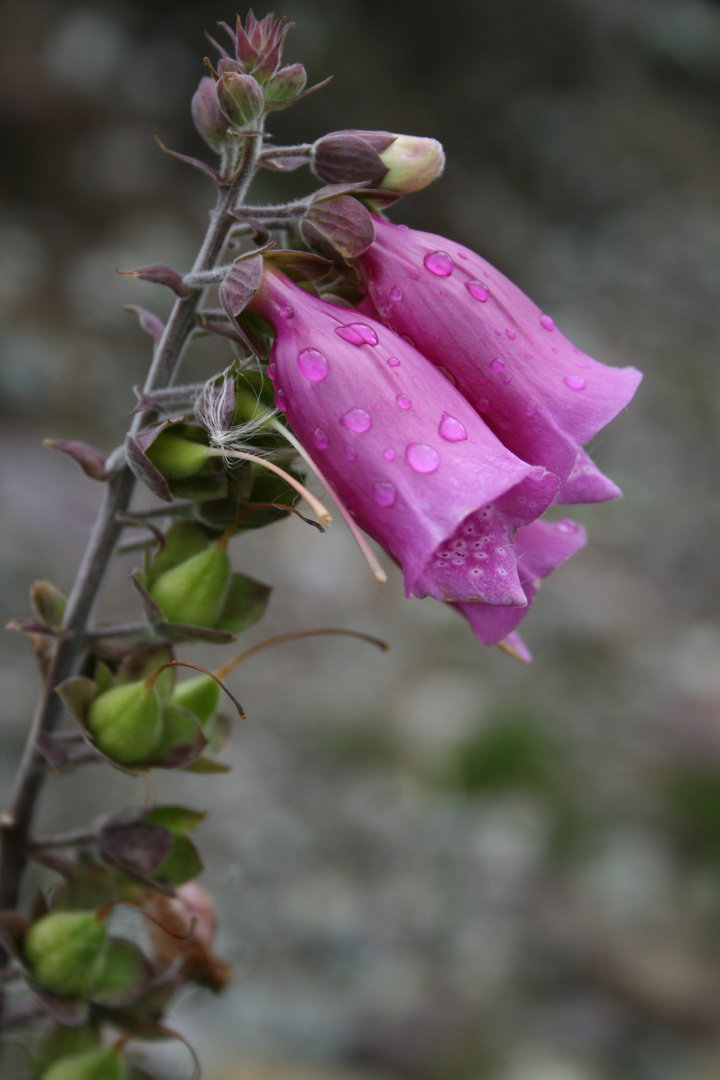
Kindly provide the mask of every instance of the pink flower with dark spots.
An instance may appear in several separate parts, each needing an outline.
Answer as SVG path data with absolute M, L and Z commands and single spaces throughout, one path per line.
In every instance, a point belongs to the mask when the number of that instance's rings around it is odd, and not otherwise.
M 478 640 L 486 647 L 505 642 L 508 649 L 516 654 L 518 659 L 529 662 L 531 657 L 515 629 L 528 610 L 539 590 L 541 581 L 546 578 L 559 566 L 586 544 L 586 534 L 583 528 L 568 518 L 557 522 L 536 521 L 517 530 L 515 537 L 515 550 L 520 582 L 524 591 L 527 607 L 515 609 L 494 607 L 482 604 L 455 603 L 451 605 L 468 620 Z
M 642 376 L 634 368 L 614 369 L 592 360 L 568 341 L 552 321 L 516 286 L 477 254 L 440 236 L 408 229 L 375 217 L 375 241 L 358 260 L 372 300 L 383 321 L 400 335 L 409 335 L 422 354 L 445 373 L 506 447 L 527 463 L 543 466 L 559 477 L 562 485 L 558 502 L 596 502 L 616 497 L 620 490 L 595 467 L 581 447 L 630 402 Z
M 528 603 L 514 542 L 516 531 L 536 520 L 557 496 L 558 479 L 547 469 L 524 462 L 503 445 L 464 397 L 411 344 L 365 314 L 316 299 L 267 263 L 262 283 L 250 306 L 270 323 L 276 335 L 267 370 L 275 388 L 276 403 L 298 439 L 362 529 L 378 542 L 402 567 L 407 594 L 464 605 L 525 609 Z

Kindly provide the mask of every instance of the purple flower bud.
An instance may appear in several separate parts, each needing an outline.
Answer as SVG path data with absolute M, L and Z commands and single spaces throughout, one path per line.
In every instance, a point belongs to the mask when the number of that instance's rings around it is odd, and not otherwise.
M 199 133 L 206 143 L 215 151 L 220 151 L 228 129 L 228 122 L 218 103 L 214 79 L 207 76 L 202 78 L 192 99 L 191 108 L 192 118 Z
M 311 155 L 311 167 L 317 176 L 330 184 L 367 182 L 374 187 L 380 186 L 389 169 L 380 156 L 394 141 L 396 136 L 388 132 L 371 132 L 347 130 L 328 134 L 314 144 Z
M 454 242 L 432 234 L 416 231 L 376 218 L 376 239 L 358 260 L 371 297 L 383 321 L 401 334 L 410 335 L 423 355 L 448 374 L 460 392 L 508 448 L 526 462 L 544 466 L 566 484 L 559 497 L 559 502 L 598 501 L 616 496 L 620 491 L 579 450 L 630 401 L 642 377 L 634 368 L 614 369 L 592 360 L 568 341 L 542 311 L 516 286 L 482 258 Z
M 558 480 L 544 469 L 528 465 L 506 449 L 452 384 L 409 343 L 369 317 L 314 298 L 272 267 L 266 267 L 263 283 L 249 306 L 270 321 L 276 335 L 267 372 L 274 383 L 276 403 L 311 458 L 316 462 L 360 526 L 392 555 L 403 569 L 407 595 L 430 596 L 447 602 L 526 609 L 527 602 L 513 541 L 516 530 L 534 521 L 554 499 Z
M 227 72 L 220 77 L 215 86 L 217 101 L 222 112 L 236 131 L 254 128 L 264 113 L 264 99 L 262 89 L 252 76 L 233 72 Z

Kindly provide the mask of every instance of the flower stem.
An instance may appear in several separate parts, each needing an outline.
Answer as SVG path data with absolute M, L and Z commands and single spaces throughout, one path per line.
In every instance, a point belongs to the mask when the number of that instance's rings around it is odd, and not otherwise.
M 7 810 L 0 817 L 0 910 L 15 910 L 28 856 L 29 836 L 38 799 L 46 773 L 46 760 L 38 748 L 38 739 L 53 732 L 61 721 L 63 706 L 55 688 L 76 671 L 85 651 L 89 624 L 101 586 L 124 525 L 120 516 L 127 513 L 136 483 L 135 476 L 124 462 L 112 474 L 107 484 L 105 495 L 68 601 L 63 627 L 17 773 Z M 235 222 L 231 213 L 241 205 L 257 168 L 262 149 L 262 137 L 254 136 L 245 140 L 238 164 L 227 186 L 220 190 L 207 232 L 191 272 L 201 274 L 213 269 L 220 261 L 229 232 Z M 197 287 L 186 298 L 178 299 L 155 350 L 143 391 L 147 395 L 168 388 L 176 377 L 185 347 L 196 325 L 196 316 L 206 289 Z M 131 431 L 135 435 L 153 414 L 149 409 L 134 416 Z M 0 955 L 0 971 L 7 965 L 9 958 L 3 951 Z M 2 1019 L 2 1004 L 0 1000 L 0 1023 Z

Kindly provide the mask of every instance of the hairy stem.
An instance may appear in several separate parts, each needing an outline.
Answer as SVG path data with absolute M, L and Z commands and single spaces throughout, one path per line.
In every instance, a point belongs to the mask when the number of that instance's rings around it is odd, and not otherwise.
M 120 517 L 127 512 L 135 487 L 135 477 L 126 464 L 121 464 L 112 474 L 67 604 L 62 636 L 58 642 L 18 770 L 7 810 L 0 816 L 0 910 L 14 910 L 17 906 L 22 880 L 28 857 L 29 837 L 39 794 L 46 774 L 46 761 L 38 747 L 38 738 L 54 732 L 62 717 L 63 705 L 56 691 L 58 685 L 77 671 L 86 647 L 89 622 L 111 559 L 124 525 Z M 241 205 L 257 167 L 262 148 L 262 136 L 246 138 L 240 159 L 227 186 L 220 190 L 207 232 L 191 272 L 201 274 L 213 269 L 220 261 L 229 232 L 235 221 L 231 212 Z M 196 318 L 205 290 L 199 286 L 187 298 L 178 299 L 156 348 L 143 391 L 147 395 L 168 388 L 175 380 L 185 347 L 196 325 Z M 135 415 L 130 432 L 137 433 L 153 414 L 149 410 Z M 9 956 L 0 952 L 0 970 L 8 964 Z

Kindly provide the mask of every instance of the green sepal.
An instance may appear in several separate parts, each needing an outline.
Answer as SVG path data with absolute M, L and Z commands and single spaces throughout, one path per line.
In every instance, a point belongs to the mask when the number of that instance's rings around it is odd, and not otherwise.
M 194 844 L 187 836 L 177 836 L 169 855 L 165 861 L 153 876 L 158 879 L 163 880 L 176 887 L 198 876 L 204 868 L 202 861 Z
M 160 806 L 153 809 L 144 820 L 145 822 L 162 826 L 175 837 L 183 836 L 198 827 L 206 817 L 206 813 L 180 806 Z
M 262 617 L 265 612 L 271 592 L 271 588 L 245 575 L 233 572 L 226 599 L 220 616 L 215 625 L 219 629 L 236 634 L 250 627 Z
M 66 597 L 53 583 L 47 580 L 33 581 L 31 588 L 31 601 L 36 614 L 51 628 L 57 630 L 62 629 L 63 621 L 67 603 Z
M 40 1080 L 124 1080 L 127 1076 L 126 1063 L 113 1048 L 92 1049 L 76 1055 L 72 1055 L 56 1062 L 42 1074 Z
M 150 763 L 152 767 L 179 768 L 191 763 L 200 755 L 207 744 L 207 740 L 195 716 L 187 710 L 173 705 L 166 705 L 163 711 L 162 717 L 163 735 Z
M 132 942 L 120 939 L 109 939 L 99 977 L 93 986 L 90 998 L 95 1003 L 114 1008 L 129 1004 L 139 999 L 145 991 L 153 974 L 141 949 Z
M 200 675 L 189 679 L 186 679 L 176 684 L 172 698 L 172 703 L 188 710 L 193 713 L 204 727 L 219 707 L 221 698 L 221 689 L 216 681 L 206 675 Z
M 116 686 L 145 680 L 161 667 L 174 659 L 172 647 L 168 644 L 152 644 L 134 649 L 121 663 L 116 676 Z M 173 694 L 177 671 L 176 667 L 169 667 L 159 675 L 154 684 L 154 689 L 163 704 L 169 702 Z
M 118 900 L 120 896 L 117 881 L 111 872 L 102 866 L 94 864 L 84 867 L 70 880 L 63 885 L 53 898 L 54 910 L 67 912 L 80 911 L 94 911 Z
M 45 1034 L 40 1048 L 39 1061 L 42 1067 L 46 1068 L 61 1059 L 97 1048 L 100 1042 L 100 1033 L 95 1025 L 89 1024 L 74 1028 L 56 1024 Z

